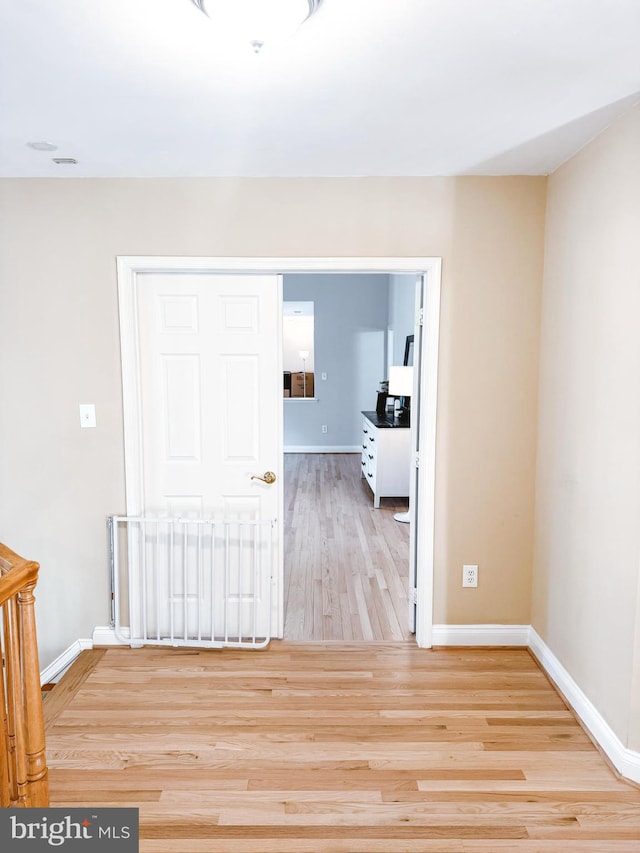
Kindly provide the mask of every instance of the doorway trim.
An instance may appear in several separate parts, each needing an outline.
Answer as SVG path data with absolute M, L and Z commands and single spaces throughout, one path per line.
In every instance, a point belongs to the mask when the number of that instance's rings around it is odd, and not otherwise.
M 416 551 L 416 641 L 419 647 L 429 648 L 432 644 L 435 511 L 436 437 L 441 277 L 441 257 L 317 257 L 309 258 L 287 257 L 262 258 L 244 257 L 118 256 L 117 261 L 118 291 L 120 315 L 121 363 L 137 362 L 135 347 L 137 319 L 134 297 L 137 275 L 147 273 L 244 273 L 253 274 L 328 273 L 343 274 L 374 273 L 424 276 L 425 290 L 423 321 L 423 345 L 421 353 L 420 414 L 416 427 L 420 449 L 418 485 L 421 523 L 412 525 Z M 127 504 L 138 501 L 140 478 L 140 449 L 137 445 L 135 425 L 130 416 L 135 409 L 136 392 L 123 370 L 125 473 Z

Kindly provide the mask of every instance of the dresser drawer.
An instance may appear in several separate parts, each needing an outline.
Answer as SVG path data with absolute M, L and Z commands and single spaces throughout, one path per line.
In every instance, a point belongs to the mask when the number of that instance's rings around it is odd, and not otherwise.
M 406 497 L 409 493 L 409 467 L 411 441 L 409 428 L 377 426 L 365 416 L 362 424 L 361 477 L 365 478 L 374 495 L 374 507 L 379 508 L 381 497 Z
M 369 443 L 368 439 L 370 427 L 367 427 L 367 421 L 364 419 L 361 434 L 361 476 L 366 478 L 368 462 L 368 453 Z

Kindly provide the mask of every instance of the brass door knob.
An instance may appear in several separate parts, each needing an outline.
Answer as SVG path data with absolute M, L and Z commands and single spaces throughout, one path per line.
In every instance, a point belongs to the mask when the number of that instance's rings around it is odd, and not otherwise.
M 266 471 L 263 476 L 253 475 L 251 476 L 251 480 L 257 479 L 268 484 L 273 484 L 276 480 L 276 476 L 274 472 L 270 471 Z

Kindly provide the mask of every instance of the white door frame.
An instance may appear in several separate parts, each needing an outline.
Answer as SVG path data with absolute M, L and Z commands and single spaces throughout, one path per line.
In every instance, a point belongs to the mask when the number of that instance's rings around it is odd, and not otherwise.
M 435 496 L 436 430 L 441 274 L 441 257 L 365 258 L 340 257 L 322 258 L 240 258 L 119 256 L 117 262 L 119 304 L 120 308 L 121 358 L 123 363 L 137 364 L 136 339 L 137 318 L 134 296 L 137 275 L 147 273 L 270 273 L 277 274 L 300 273 L 349 273 L 412 274 L 425 276 L 425 306 L 424 310 L 421 385 L 418 390 L 421 402 L 418 429 L 421 450 L 418 482 L 421 522 L 419 527 L 412 518 L 411 535 L 415 537 L 417 572 L 416 642 L 421 647 L 427 648 L 432 646 Z M 125 470 L 127 513 L 140 511 L 141 451 L 135 413 L 138 409 L 137 384 L 123 371 Z M 283 626 L 278 626 L 280 636 Z

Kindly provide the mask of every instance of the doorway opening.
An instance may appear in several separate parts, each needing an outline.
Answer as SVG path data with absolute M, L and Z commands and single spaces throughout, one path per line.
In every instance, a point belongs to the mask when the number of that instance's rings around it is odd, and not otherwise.
M 416 276 L 381 274 L 284 274 L 283 278 L 284 454 L 284 638 L 301 641 L 398 641 L 413 636 L 409 600 L 410 531 L 408 526 L 411 467 L 410 387 L 401 398 L 392 380 L 399 372 L 412 374 L 413 359 L 407 357 L 407 341 L 414 342 L 416 315 Z M 306 356 L 313 349 L 306 374 L 297 373 L 301 346 Z M 302 393 L 303 377 L 311 391 L 306 399 Z M 407 417 L 398 417 L 398 404 L 404 403 Z
M 188 282 L 228 276 L 255 279 L 256 293 L 239 303 L 233 283 L 224 300 L 225 323 L 239 335 L 256 324 L 262 313 L 252 310 L 265 286 L 282 301 L 282 276 L 293 274 L 346 274 L 413 275 L 420 293 L 414 355 L 415 377 L 411 411 L 412 429 L 409 542 L 410 598 L 415 620 L 415 640 L 420 647 L 430 647 L 432 630 L 435 493 L 435 449 L 441 258 L 249 258 L 118 257 L 118 271 L 125 438 L 125 471 L 127 516 L 145 513 L 143 422 L 140 413 L 142 382 L 140 366 L 140 335 L 137 297 L 146 282 L 158 277 L 170 279 L 188 288 Z M 233 410 L 241 426 L 239 430 L 226 429 L 230 444 L 242 437 L 256 440 L 246 445 L 251 452 L 238 451 L 236 473 L 240 480 L 240 499 L 244 501 L 251 493 L 257 501 L 257 489 L 272 489 L 275 500 L 269 504 L 279 509 L 270 516 L 276 527 L 274 570 L 271 579 L 271 636 L 284 636 L 284 595 L 283 556 L 284 546 L 282 475 L 284 444 L 282 413 L 266 419 L 260 416 L 261 406 L 256 403 L 254 417 L 242 419 L 242 412 Z M 280 369 L 265 374 L 265 383 L 255 382 L 255 398 L 266 392 L 283 407 L 282 390 L 281 320 L 261 332 L 265 347 L 271 340 L 279 350 Z M 276 426 L 276 440 L 265 450 L 260 425 L 268 421 Z M 248 367 L 262 358 L 240 354 L 241 363 Z M 178 489 L 172 490 L 173 499 L 183 493 Z M 278 467 L 278 476 L 273 476 L 272 467 Z M 270 359 L 275 350 L 269 347 Z

